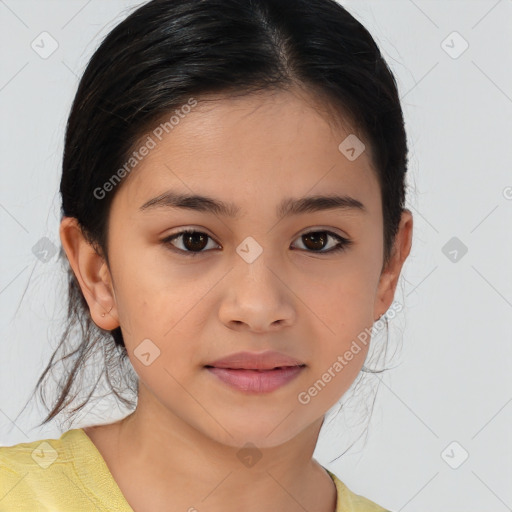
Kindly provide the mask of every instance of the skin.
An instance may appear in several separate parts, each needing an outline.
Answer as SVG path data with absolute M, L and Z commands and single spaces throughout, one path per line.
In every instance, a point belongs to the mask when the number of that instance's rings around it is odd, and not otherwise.
M 106 331 L 121 326 L 131 362 L 140 379 L 137 410 L 119 422 L 84 429 L 101 453 L 128 502 L 135 511 L 163 510 L 172 502 L 173 510 L 244 511 L 278 510 L 334 512 L 336 503 L 336 489 L 328 474 L 312 457 L 325 414 L 342 396 L 360 372 L 369 347 L 362 344 L 360 352 L 307 404 L 298 403 L 298 394 L 308 389 L 391 305 L 402 266 L 411 249 L 412 212 L 404 210 L 389 265 L 383 270 L 383 220 L 379 186 L 367 149 L 352 162 L 337 147 L 351 131 L 333 123 L 311 98 L 295 91 L 199 103 L 138 165 L 115 192 L 109 220 L 109 267 L 84 239 L 73 218 L 63 218 L 60 231 L 61 241 L 90 308 L 92 319 Z M 272 393 L 251 395 L 232 389 L 203 368 L 205 364 L 237 351 L 261 351 L 278 350 L 308 365 L 297 378 Z M 202 194 L 239 205 L 242 214 L 237 220 L 208 213 L 164 208 L 140 211 L 141 204 L 171 189 L 178 192 Z M 274 208 L 284 198 L 334 193 L 347 194 L 363 202 L 367 212 L 332 210 L 303 214 L 277 221 Z M 313 230 L 330 230 L 354 242 L 341 252 L 320 254 L 301 235 Z M 169 247 L 191 251 L 183 236 L 166 245 L 161 240 L 181 229 L 192 227 L 210 236 L 207 246 L 195 258 L 175 253 Z M 249 264 L 235 252 L 238 245 L 250 235 L 264 250 L 256 260 Z M 160 349 L 160 355 L 147 367 L 133 353 L 141 341 L 148 338 Z M 238 450 L 250 441 L 262 456 L 256 464 L 247 468 L 237 457 Z M 327 249 L 334 246 L 338 240 L 330 239 Z

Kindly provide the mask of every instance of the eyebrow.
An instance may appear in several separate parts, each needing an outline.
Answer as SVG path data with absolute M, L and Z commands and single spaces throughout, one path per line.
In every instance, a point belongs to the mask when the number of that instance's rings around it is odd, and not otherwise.
M 235 219 L 239 217 L 240 207 L 233 203 L 229 203 L 203 195 L 197 195 L 183 194 L 172 191 L 168 191 L 149 200 L 138 209 L 144 211 L 160 208 L 175 208 L 186 209 L 201 212 L 211 213 Z M 317 195 L 309 197 L 284 199 L 278 206 L 275 215 L 280 219 L 294 215 L 330 210 L 354 211 L 367 212 L 365 206 L 358 200 L 347 195 Z

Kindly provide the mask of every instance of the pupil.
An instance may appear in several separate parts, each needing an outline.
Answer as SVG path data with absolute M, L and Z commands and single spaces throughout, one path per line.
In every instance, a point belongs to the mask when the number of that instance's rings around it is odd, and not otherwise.
M 322 249 L 325 245 L 326 239 L 327 237 L 325 233 L 321 233 L 320 235 L 314 233 L 312 234 L 303 235 L 306 240 L 309 239 L 313 241 L 313 247 L 309 247 L 311 248 L 316 249 Z M 320 246 L 318 246 L 319 241 L 320 242 Z M 305 245 L 308 246 L 307 242 Z
M 206 238 L 203 234 L 199 233 L 189 233 L 184 236 L 184 244 L 186 248 L 192 251 L 199 250 L 203 249 L 206 245 Z M 199 239 L 202 239 L 202 244 L 200 241 L 198 246 L 196 244 Z M 191 244 L 186 243 L 191 241 L 192 240 Z

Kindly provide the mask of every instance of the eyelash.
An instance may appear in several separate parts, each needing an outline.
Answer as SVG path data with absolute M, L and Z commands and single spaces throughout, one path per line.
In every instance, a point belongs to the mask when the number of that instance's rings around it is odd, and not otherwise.
M 314 230 L 302 234 L 298 238 L 312 234 L 324 233 L 331 237 L 335 238 L 338 242 L 338 245 L 326 251 L 323 250 L 319 251 L 315 251 L 304 249 L 299 249 L 315 254 L 330 254 L 337 253 L 344 250 L 353 243 L 352 241 L 328 230 Z M 167 246 L 173 251 L 184 255 L 187 257 L 195 257 L 208 251 L 203 250 L 195 252 L 182 250 L 175 247 L 171 242 L 175 239 L 181 236 L 191 234 L 201 234 L 206 235 L 209 239 L 214 240 L 207 234 L 197 230 L 187 229 L 171 235 L 162 240 L 162 243 Z

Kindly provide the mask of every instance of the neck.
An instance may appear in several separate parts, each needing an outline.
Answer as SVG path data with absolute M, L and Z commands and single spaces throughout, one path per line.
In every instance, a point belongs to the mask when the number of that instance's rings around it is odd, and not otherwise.
M 208 437 L 147 396 L 141 383 L 139 390 L 139 399 L 136 411 L 119 422 L 114 438 L 117 475 L 114 475 L 127 499 L 131 493 L 133 503 L 141 501 L 144 490 L 153 497 L 152 505 L 173 503 L 173 509 L 180 510 L 200 511 L 206 508 L 210 511 L 228 512 L 242 509 L 247 512 L 266 510 L 297 511 L 311 510 L 334 512 L 336 502 L 336 490 L 331 478 L 313 456 L 323 418 L 316 421 L 295 437 L 280 445 L 262 448 L 249 444 L 241 446 L 230 446 Z M 147 495 L 143 503 L 149 503 Z

